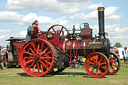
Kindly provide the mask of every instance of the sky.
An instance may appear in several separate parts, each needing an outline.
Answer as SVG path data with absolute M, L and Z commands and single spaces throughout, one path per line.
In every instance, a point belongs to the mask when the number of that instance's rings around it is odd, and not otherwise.
M 11 37 L 25 37 L 27 32 L 28 31 L 26 31 L 28 27 L 34 20 L 38 20 L 40 24 L 39 25 L 39 26 L 42 30 L 47 31 L 49 27 L 55 24 L 60 24 L 64 26 L 69 30 L 71 30 L 74 24 L 76 28 L 76 29 L 80 29 L 80 24 L 85 23 L 89 23 L 90 26 L 93 31 L 93 35 L 98 35 L 98 28 L 99 30 L 98 21 L 98 15 L 97 8 L 100 7 L 105 7 L 105 32 L 109 33 L 108 34 L 107 38 L 109 38 L 112 46 L 117 42 L 120 42 L 123 46 L 124 47 L 128 47 L 128 10 L 127 12 L 128 5 L 127 7 L 128 0 L 81 0 L 0 0 L 0 45 L 5 46 L 9 43 L 5 41 L 5 40 Z

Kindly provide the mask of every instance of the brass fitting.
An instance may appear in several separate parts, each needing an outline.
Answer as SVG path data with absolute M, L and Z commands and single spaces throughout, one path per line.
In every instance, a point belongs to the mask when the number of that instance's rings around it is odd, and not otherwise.
M 97 10 L 100 11 L 104 11 L 106 9 L 103 7 L 98 7 Z

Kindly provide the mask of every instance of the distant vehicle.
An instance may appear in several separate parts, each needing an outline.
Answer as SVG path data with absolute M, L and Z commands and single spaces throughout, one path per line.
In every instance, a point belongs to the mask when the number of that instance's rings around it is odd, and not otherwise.
M 16 67 L 17 66 L 20 67 L 20 60 L 19 60 L 19 56 L 20 56 L 20 51 L 21 49 L 20 50 L 16 49 L 15 43 L 19 43 L 17 46 L 21 47 L 24 46 L 24 38 L 14 38 L 14 37 L 10 37 L 10 39 L 7 39 L 6 41 L 9 41 L 9 45 L 7 45 L 6 57 L 3 59 L 4 60 L 4 63 L 5 65 L 4 66 L 8 68 Z M 21 43 L 22 42 L 22 43 Z M 18 47 L 17 48 L 18 48 Z M 19 61 L 19 62 L 18 62 Z

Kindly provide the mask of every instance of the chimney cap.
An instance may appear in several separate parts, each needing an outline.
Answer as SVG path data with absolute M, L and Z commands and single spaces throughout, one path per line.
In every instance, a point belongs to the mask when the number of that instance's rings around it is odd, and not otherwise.
M 98 7 L 97 10 L 100 11 L 104 11 L 106 9 L 103 7 Z

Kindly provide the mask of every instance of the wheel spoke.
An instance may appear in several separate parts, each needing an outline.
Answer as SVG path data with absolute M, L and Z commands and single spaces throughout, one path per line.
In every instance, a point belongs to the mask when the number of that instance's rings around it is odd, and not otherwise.
M 63 29 L 63 27 L 62 27 L 59 33 L 59 35 L 60 35 Z
M 96 69 L 96 75 L 98 75 L 98 69 Z
M 35 57 L 24 57 L 24 61 L 26 59 L 33 59 Z
M 109 63 L 110 61 L 112 63 L 114 59 L 109 59 Z
M 99 68 L 100 73 L 102 74 L 103 73 Z
M 37 48 L 37 54 L 39 51 L 39 42 Z
M 88 69 L 92 68 L 92 66 L 88 66 Z
M 95 57 L 94 55 L 91 59 L 90 57 L 90 60 L 96 62 Z
M 31 43 L 31 45 L 33 48 L 36 53 L 37 51 L 33 43 Z
M 93 65 L 93 63 L 89 61 L 86 62 L 89 63 Z
M 32 72 L 33 72 L 36 66 L 36 64 L 35 64 L 32 70 Z
M 115 61 L 113 61 L 113 63 L 118 62 L 117 60 Z
M 50 65 L 51 63 L 46 60 L 43 60 Z
M 101 58 L 99 62 L 103 61 L 102 60 L 102 58 Z
M 112 70 L 115 71 L 115 70 L 111 65 Z
M 117 68 L 119 67 L 115 65 L 114 65 L 113 66 Z
M 42 65 L 46 68 L 48 68 L 48 66 L 41 61 L 40 61 Z
M 102 67 L 100 68 L 106 69 L 106 67 Z
M 32 56 L 34 55 L 28 52 L 24 52 L 24 54 L 28 54 Z
M 41 45 L 41 52 L 42 52 L 44 44 L 42 42 Z
M 45 56 L 51 53 L 51 51 L 48 52 L 42 56 Z
M 39 64 L 38 62 L 37 65 L 38 73 L 40 73 L 40 69 Z
M 25 64 L 25 65 L 30 63 L 34 60 L 28 60 L 30 61 L 26 61 Z
M 63 27 L 62 27 L 60 31 L 64 30 L 63 29 Z
M 105 61 L 104 63 L 100 63 L 100 67 L 101 66 L 105 64 L 106 66 L 107 63 Z
M 96 62 L 98 61 L 98 55 L 95 56 Z
M 94 67 L 91 71 L 91 74 L 94 70 Z
M 52 59 L 52 57 L 43 57 L 41 58 L 42 60 L 47 59 Z
M 48 46 L 47 48 L 42 51 L 44 52 L 41 52 L 41 55 L 47 51 L 48 50 Z
M 30 69 L 34 64 L 34 60 L 32 63 L 28 68 L 30 71 Z
M 52 28 L 56 35 L 56 32 L 54 28 L 52 26 Z
M 31 49 L 33 48 L 29 48 L 34 55 L 35 55 L 35 52 Z
M 43 69 L 42 63 L 41 65 L 40 63 L 41 71 L 44 72 Z

